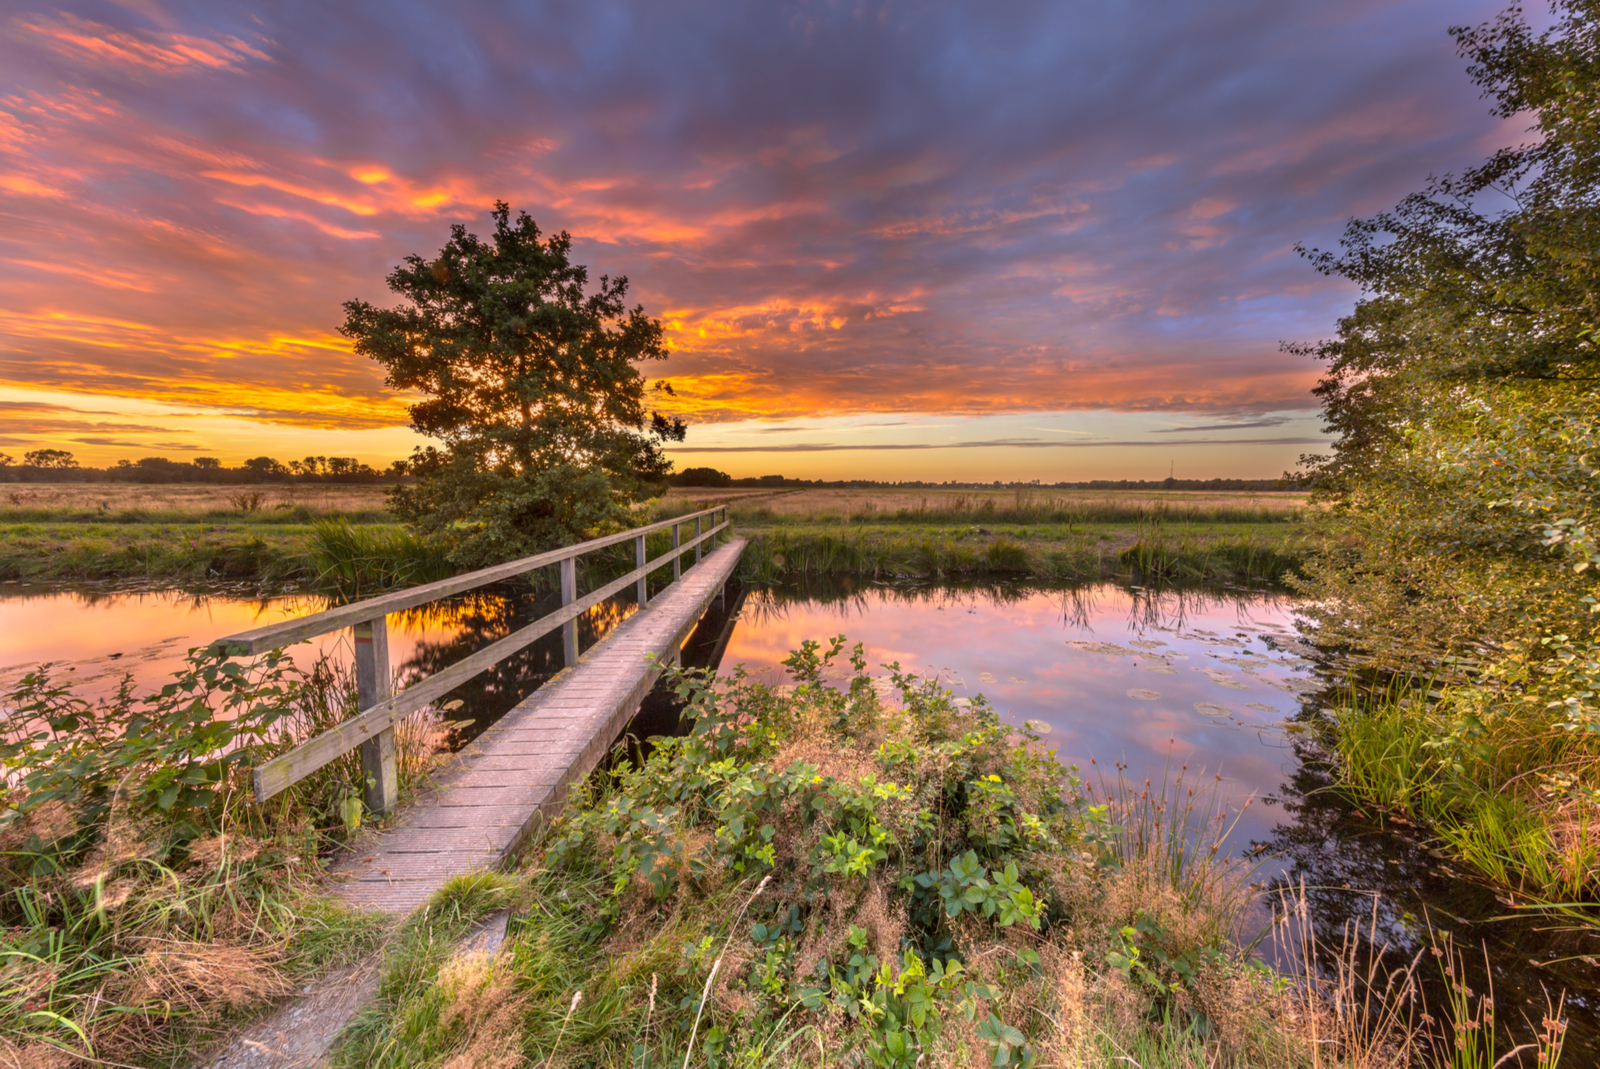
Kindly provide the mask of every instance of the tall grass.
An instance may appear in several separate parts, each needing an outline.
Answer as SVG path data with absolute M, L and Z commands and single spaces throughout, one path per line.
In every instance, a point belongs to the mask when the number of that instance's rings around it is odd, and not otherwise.
M 402 528 L 356 527 L 340 518 L 318 521 L 305 541 L 304 564 L 316 586 L 344 600 L 357 600 L 385 590 L 433 581 L 453 574 L 446 547 L 420 537 Z
M 1277 540 L 1251 535 L 1187 536 L 1140 542 L 1119 552 L 1109 539 L 1091 538 L 1034 540 L 1008 535 L 994 537 L 887 531 L 799 530 L 777 528 L 751 534 L 741 562 L 741 579 L 751 585 L 767 585 L 816 577 L 848 575 L 874 579 L 1009 576 L 1051 580 L 1085 581 L 1127 576 L 1137 582 L 1186 581 L 1277 583 L 1299 560 L 1293 548 Z
M 1340 785 L 1359 801 L 1419 823 L 1426 834 L 1526 904 L 1559 903 L 1570 914 L 1600 924 L 1600 825 L 1593 800 L 1577 787 L 1600 760 L 1591 741 L 1531 714 L 1480 719 L 1455 706 L 1452 689 L 1401 680 L 1384 687 L 1347 687 L 1330 710 L 1330 743 L 1337 758 Z
M 190 670 L 154 696 L 121 695 L 90 705 L 36 673 L 0 702 L 10 749 L 0 830 L 0 1063 L 24 1065 L 175 1063 L 294 987 L 296 979 L 370 951 L 387 926 L 375 916 L 348 912 L 321 893 L 320 856 L 346 838 L 355 822 L 348 799 L 360 797 L 362 777 L 354 757 L 335 762 L 272 802 L 258 806 L 249 794 L 247 768 L 346 719 L 356 703 L 353 673 L 324 658 L 304 674 L 273 662 L 237 673 L 199 653 Z M 413 792 L 437 760 L 438 714 L 423 713 L 396 731 L 404 791 Z

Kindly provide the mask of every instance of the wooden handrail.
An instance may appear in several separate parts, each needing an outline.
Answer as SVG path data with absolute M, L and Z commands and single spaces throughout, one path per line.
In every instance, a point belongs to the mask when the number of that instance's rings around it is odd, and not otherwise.
M 723 505 L 468 573 L 246 631 L 214 641 L 211 648 L 235 657 L 255 655 L 470 590 L 633 539 L 721 512 L 725 522 L 727 505 Z
M 393 724 L 556 629 L 563 629 L 563 650 L 569 668 L 577 662 L 576 620 L 584 612 L 632 584 L 637 584 L 642 609 L 648 575 L 671 564 L 674 582 L 681 574 L 681 557 L 692 550 L 698 563 L 704 546 L 729 527 L 726 504 L 515 561 L 240 633 L 214 642 L 211 647 L 231 655 L 254 655 L 346 627 L 355 627 L 357 688 L 363 708 L 352 718 L 253 770 L 256 799 L 265 801 L 359 745 L 367 781 L 365 804 L 370 811 L 384 812 L 398 800 Z M 386 615 L 554 564 L 562 564 L 562 606 L 505 637 L 410 686 L 397 695 L 390 695 Z M 580 598 L 576 596 L 573 562 L 582 554 L 626 542 L 635 539 L 638 567 Z M 673 548 L 653 560 L 645 561 L 645 536 L 670 528 L 673 533 Z M 693 521 L 695 537 L 682 539 L 681 527 Z M 703 521 L 720 513 L 723 520 L 708 527 Z

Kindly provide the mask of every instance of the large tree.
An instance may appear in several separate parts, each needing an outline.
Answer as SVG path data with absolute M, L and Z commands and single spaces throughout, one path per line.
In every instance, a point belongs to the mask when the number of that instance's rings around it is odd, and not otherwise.
M 638 363 L 666 359 L 661 323 L 626 305 L 627 278 L 603 276 L 591 287 L 587 268 L 570 261 L 571 238 L 565 231 L 544 240 L 533 219 L 497 201 L 489 242 L 455 224 L 449 241 L 432 261 L 412 254 L 387 277 L 388 287 L 407 302 L 389 310 L 349 300 L 342 330 L 360 352 L 384 365 L 390 385 L 426 396 L 410 408 L 414 428 L 444 444 L 417 450 L 409 465 L 416 482 L 393 491 L 392 508 L 419 533 L 447 540 L 456 565 L 477 568 L 629 526 L 631 505 L 660 493 L 671 468 L 661 446 L 684 437 L 684 423 L 645 410 L 646 384 Z
M 1555 26 L 1535 35 L 1515 7 L 1492 24 L 1452 30 L 1475 80 L 1500 116 L 1531 120 L 1535 136 L 1461 175 L 1439 179 L 1386 214 L 1350 223 L 1337 253 L 1309 252 L 1319 269 L 1357 282 L 1363 293 L 1333 340 L 1307 348 L 1329 362 L 1318 391 L 1337 441 L 1330 456 L 1310 459 L 1330 537 L 1306 565 L 1304 586 L 1316 636 L 1386 683 L 1414 684 L 1405 698 L 1340 708 L 1336 735 L 1349 781 L 1382 806 L 1405 808 L 1494 877 L 1556 901 L 1596 900 L 1600 879 L 1592 831 L 1600 791 L 1600 427 L 1600 0 L 1557 0 Z
M 1600 487 L 1594 477 L 1600 408 L 1600 258 L 1600 2 L 1560 0 L 1556 26 L 1535 36 L 1515 7 L 1492 23 L 1452 31 L 1475 79 L 1499 117 L 1528 116 L 1536 136 L 1459 176 L 1437 179 L 1387 213 L 1349 223 L 1338 253 L 1309 251 L 1318 269 L 1356 281 L 1363 294 L 1332 340 L 1307 348 L 1329 362 L 1318 392 L 1337 440 L 1330 456 L 1306 459 L 1346 528 L 1338 550 L 1317 563 L 1324 634 L 1399 663 L 1431 663 L 1469 643 L 1487 649 L 1587 629 L 1590 568 L 1596 519 L 1600 517 Z

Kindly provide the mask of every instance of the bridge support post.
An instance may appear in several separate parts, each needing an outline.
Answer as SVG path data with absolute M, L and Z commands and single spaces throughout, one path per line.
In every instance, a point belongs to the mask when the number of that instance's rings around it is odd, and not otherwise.
M 638 578 L 636 586 L 638 607 L 642 610 L 648 605 L 648 574 Z M 646 536 L 640 535 L 635 540 L 635 546 L 636 568 L 643 568 L 647 562 Z
M 672 527 L 672 545 L 674 550 L 680 549 L 681 540 L 681 524 L 674 523 Z M 675 553 L 673 557 L 673 577 L 675 582 L 681 577 L 681 557 Z
M 391 666 L 389 654 L 386 615 L 353 626 L 358 706 L 364 711 L 392 696 Z M 397 762 L 394 731 L 391 726 L 365 741 L 360 746 L 361 760 L 365 784 L 363 802 L 367 812 L 377 815 L 390 811 L 398 802 Z
M 695 519 L 695 536 L 697 540 L 701 536 L 702 530 L 701 518 L 698 515 Z M 701 561 L 703 544 L 697 542 L 695 549 L 695 561 L 698 565 Z
M 576 588 L 575 558 L 569 557 L 560 562 L 560 582 L 561 602 L 563 606 L 569 605 L 577 599 Z M 564 663 L 568 667 L 576 667 L 579 659 L 576 618 L 565 622 L 562 627 Z

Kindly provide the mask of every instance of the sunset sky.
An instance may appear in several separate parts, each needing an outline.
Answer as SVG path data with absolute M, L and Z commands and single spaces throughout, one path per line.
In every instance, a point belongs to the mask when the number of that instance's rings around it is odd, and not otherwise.
M 1491 18 L 1500 5 L 1469 0 L 1191 0 L 1187 2 L 702 2 L 183 4 L 141 0 L 42 7 L 0 4 L 0 453 L 62 447 L 94 465 L 130 457 L 353 455 L 383 465 L 417 445 L 402 398 L 336 332 L 346 298 L 392 303 L 382 278 L 405 253 L 434 254 L 456 221 L 483 234 L 496 198 L 573 237 L 578 261 L 631 280 L 634 297 L 667 325 L 672 359 L 646 370 L 672 380 L 692 429 L 675 461 L 743 474 L 902 479 L 1089 479 L 1277 475 L 1320 444 L 1311 362 L 1279 352 L 1279 341 L 1325 338 L 1355 292 L 1310 270 L 1292 246 L 1333 244 L 1346 218 L 1382 210 L 1427 180 L 1522 139 L 1524 123 L 1494 120 L 1466 77 L 1446 27 Z

